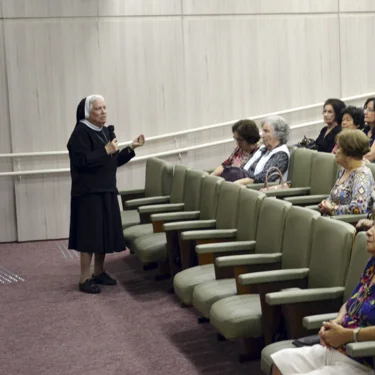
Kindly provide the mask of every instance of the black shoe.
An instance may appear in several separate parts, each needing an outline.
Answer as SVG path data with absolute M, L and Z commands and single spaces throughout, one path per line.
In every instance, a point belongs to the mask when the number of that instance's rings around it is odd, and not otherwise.
M 117 281 L 109 276 L 106 272 L 103 272 L 103 273 L 97 276 L 93 274 L 92 273 L 92 277 L 93 281 L 97 284 L 108 285 L 117 285 Z
M 92 294 L 96 294 L 101 292 L 101 290 L 98 285 L 97 286 L 93 280 L 94 279 L 86 279 L 84 283 L 79 283 L 79 290 L 83 292 Z

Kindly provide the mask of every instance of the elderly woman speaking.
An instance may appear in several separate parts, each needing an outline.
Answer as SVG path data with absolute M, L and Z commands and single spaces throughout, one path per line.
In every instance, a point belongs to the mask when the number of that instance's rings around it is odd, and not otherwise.
M 256 183 L 260 183 L 265 182 L 266 178 L 267 172 L 271 167 L 277 167 L 281 172 L 286 180 L 290 156 L 289 151 L 286 145 L 287 141 L 288 141 L 290 128 L 285 119 L 279 116 L 269 116 L 263 120 L 261 124 L 263 143 L 264 143 L 244 167 L 247 177 L 234 181 L 238 184 L 245 185 Z M 274 174 L 269 176 L 268 181 L 272 182 L 278 179 L 278 175 Z
M 119 205 L 117 200 L 116 175 L 117 167 L 123 165 L 135 156 L 134 149 L 144 144 L 144 136 L 142 135 L 135 139 L 132 144 L 119 152 L 113 126 L 105 127 L 107 111 L 104 99 L 101 95 L 92 95 L 81 100 L 77 108 L 77 122 L 67 145 L 69 152 L 72 184 L 71 191 L 71 208 L 69 248 L 80 252 L 80 260 L 81 272 L 79 284 L 79 290 L 88 293 L 97 293 L 101 291 L 97 284 L 110 285 L 117 285 L 116 281 L 107 274 L 104 269 L 105 254 L 122 251 L 126 248 L 123 236 Z M 90 275 L 90 267 L 93 253 L 95 256 L 94 274 Z
M 375 256 L 375 229 L 373 225 L 367 232 L 367 250 L 371 256 L 352 295 L 341 308 L 337 317 L 329 322 L 325 322 L 320 330 L 320 344 L 309 347 L 282 350 L 271 355 L 274 363 L 272 375 L 290 375 L 294 374 L 315 375 L 362 375 L 373 374 L 372 357 L 363 357 L 355 360 L 346 355 L 345 344 L 352 342 L 375 341 Z

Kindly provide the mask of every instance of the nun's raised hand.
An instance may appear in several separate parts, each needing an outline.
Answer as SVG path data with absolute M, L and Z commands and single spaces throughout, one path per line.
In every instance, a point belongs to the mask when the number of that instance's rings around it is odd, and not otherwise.
M 106 150 L 109 155 L 116 153 L 118 150 L 117 140 L 115 137 L 110 143 L 109 141 L 105 147 Z
M 134 150 L 135 148 L 143 146 L 145 142 L 145 138 L 143 134 L 139 135 L 136 139 L 134 139 L 130 147 Z

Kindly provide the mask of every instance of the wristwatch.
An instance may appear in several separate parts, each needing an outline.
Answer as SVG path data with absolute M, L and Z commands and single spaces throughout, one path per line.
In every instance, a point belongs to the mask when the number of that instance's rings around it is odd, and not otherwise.
M 354 329 L 353 332 L 353 338 L 355 342 L 358 342 L 358 334 L 361 329 L 361 327 L 358 327 Z

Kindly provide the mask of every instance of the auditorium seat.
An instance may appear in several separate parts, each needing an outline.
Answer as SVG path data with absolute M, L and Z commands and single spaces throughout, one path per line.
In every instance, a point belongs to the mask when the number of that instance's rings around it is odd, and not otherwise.
M 318 203 L 328 196 L 336 180 L 338 167 L 333 154 L 314 152 L 312 160 L 309 185 L 305 187 L 293 187 L 289 189 L 275 190 L 266 192 L 267 197 L 275 197 L 284 199 L 295 205 L 300 205 L 304 206 Z
M 286 212 L 285 227 L 283 220 L 270 220 L 270 216 L 274 214 L 275 209 L 273 205 L 280 204 L 281 201 L 267 200 L 262 204 L 270 203 L 270 210 L 261 210 L 256 240 L 250 252 L 254 254 L 227 256 L 221 256 L 216 259 L 216 264 L 217 275 L 223 272 L 225 276 L 232 273 L 234 278 L 222 278 L 200 284 L 195 287 L 193 294 L 193 306 L 205 317 L 209 319 L 210 315 L 210 309 L 215 302 L 224 298 L 236 295 L 240 285 L 236 286 L 236 278 L 241 274 L 279 269 L 290 269 L 303 267 L 307 267 L 309 263 L 312 240 L 313 228 L 316 219 L 320 216 L 318 213 L 298 207 L 292 207 Z M 277 234 L 272 238 L 273 242 L 270 241 L 269 233 L 273 233 Z
M 362 232 L 357 234 L 353 246 L 352 253 L 345 284 L 345 289 L 343 294 L 342 305 L 351 296 L 357 284 L 365 266 L 369 258 L 369 254 L 366 250 L 367 235 Z M 273 343 L 267 346 L 262 350 L 261 357 L 261 368 L 265 374 L 271 374 L 272 363 L 271 355 L 280 350 L 288 348 L 296 348 L 292 343 L 293 340 L 286 340 Z M 338 314 L 338 309 L 334 312 L 328 311 L 324 314 L 303 317 L 302 323 L 306 330 L 311 334 L 317 333 L 321 327 L 323 321 L 328 321 L 336 318 Z M 364 349 L 370 351 L 369 356 L 375 356 L 375 342 L 361 342 L 359 347 L 356 342 L 352 347 L 346 349 L 351 356 L 354 353 L 357 357 L 364 356 L 359 351 L 359 349 Z M 324 288 L 318 291 L 324 293 Z M 329 294 L 331 289 L 327 290 Z
M 135 225 L 140 224 L 140 218 L 137 209 L 139 206 L 146 205 L 163 203 L 169 201 L 171 191 L 173 172 L 173 165 L 167 162 L 157 158 L 149 158 L 146 163 L 145 176 L 145 185 L 144 189 L 123 190 L 118 192 L 121 198 L 123 210 L 121 214 L 122 225 L 123 229 Z
M 169 213 L 157 214 L 155 215 L 161 215 L 162 220 L 155 220 L 154 215 L 151 215 L 151 220 L 153 228 L 153 232 L 137 237 L 133 242 L 133 246 L 134 254 L 140 259 L 143 264 L 147 264 L 155 262 L 159 263 L 161 274 L 169 275 L 169 266 L 167 257 L 166 240 L 166 236 L 163 227 L 164 222 L 173 221 L 177 220 L 175 216 L 176 212 Z M 204 171 L 188 170 L 187 169 L 184 189 L 185 191 L 184 199 L 182 207 L 183 211 L 176 214 L 183 215 L 183 219 L 179 218 L 178 220 L 189 220 L 198 218 L 200 213 L 199 211 L 201 199 L 202 185 L 204 179 L 207 175 Z
M 229 242 L 200 245 L 196 246 L 195 251 L 200 248 L 213 249 L 218 248 L 231 254 L 236 253 L 242 253 L 247 251 L 247 245 L 255 240 L 257 231 L 259 214 L 262 202 L 265 196 L 259 192 L 243 188 L 240 192 L 238 204 L 238 215 L 236 231 L 232 231 L 236 236 Z M 186 305 L 191 303 L 194 287 L 202 283 L 215 280 L 215 275 L 214 258 L 211 263 L 192 267 L 180 272 L 174 281 L 176 288 L 176 293 Z M 210 231 L 212 235 L 219 235 L 223 230 Z M 234 275 L 222 275 L 222 277 L 226 276 L 231 277 Z M 211 235 L 206 231 L 207 238 Z M 214 257 L 217 255 L 213 252 Z
M 185 196 L 184 191 L 187 167 L 180 165 L 176 165 L 174 168 L 170 198 L 166 201 L 170 203 L 149 205 L 143 205 L 137 208 L 140 215 L 141 223 L 145 222 L 148 224 L 141 224 L 132 226 L 125 229 L 123 233 L 126 245 L 132 253 L 134 247 L 133 243 L 136 238 L 153 232 L 153 227 L 150 222 L 150 218 L 151 213 L 164 212 L 170 212 L 181 211 L 184 205 L 183 201 Z
M 155 214 L 151 214 L 151 220 L 154 226 L 154 231 L 164 231 L 165 236 L 160 236 L 158 240 L 153 239 L 155 246 L 161 246 L 166 248 L 167 256 L 167 266 L 169 275 L 172 277 L 181 270 L 179 243 L 179 238 L 181 231 L 181 225 L 186 229 L 196 229 L 202 226 L 209 226 L 214 225 L 215 221 L 220 184 L 224 181 L 222 178 L 214 176 L 205 176 L 202 181 L 201 191 L 200 206 L 198 211 L 188 212 L 190 211 Z M 154 237 L 150 233 L 149 237 Z
M 305 331 L 301 324 L 302 318 L 310 313 L 317 313 L 324 312 L 328 309 L 335 311 L 341 307 L 342 297 L 351 254 L 354 229 L 351 225 L 319 216 L 315 223 L 309 264 L 309 268 L 295 268 L 243 274 L 238 277 L 238 295 L 223 299 L 213 304 L 210 313 L 210 322 L 222 336 L 228 339 L 241 339 L 245 351 L 240 358 L 254 358 L 258 357 L 265 341 L 270 342 L 279 329 L 283 316 L 286 323 L 287 335 L 292 338 L 303 336 Z M 322 302 L 317 302 L 311 296 L 318 292 L 318 288 L 325 288 L 323 294 L 329 296 Z M 330 288 L 330 295 L 326 288 Z M 273 290 L 278 292 L 268 293 Z

